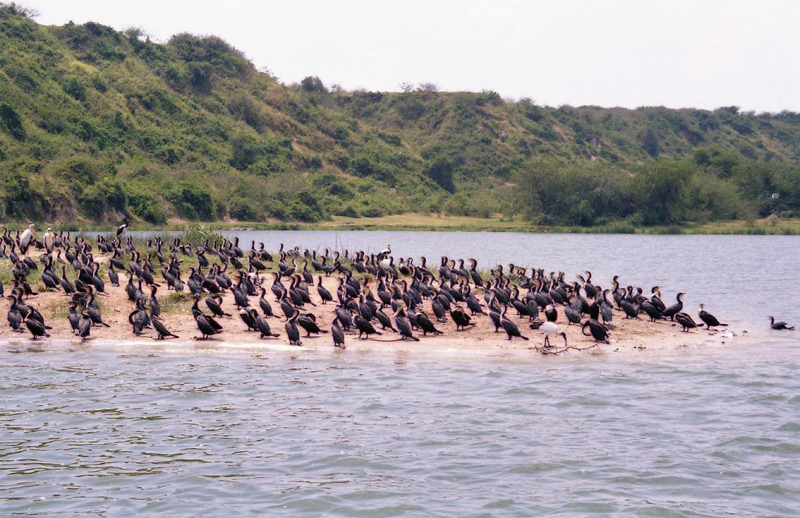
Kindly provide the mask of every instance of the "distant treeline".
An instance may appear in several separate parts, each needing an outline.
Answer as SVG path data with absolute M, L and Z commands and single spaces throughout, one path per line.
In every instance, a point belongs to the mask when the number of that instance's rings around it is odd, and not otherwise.
M 800 217 L 800 169 L 783 163 L 742 161 L 731 154 L 698 150 L 689 158 L 682 160 L 662 160 L 630 167 L 607 164 L 563 163 L 551 160 L 516 174 L 517 185 L 512 210 L 540 224 L 591 226 L 624 220 L 633 225 L 673 225 L 688 221 L 697 222 L 737 219 L 748 220 L 775 214 L 782 217 Z
M 502 214 L 545 224 L 594 225 L 622 220 L 635 225 L 656 225 L 769 215 L 798 216 L 798 164 L 800 160 L 800 114 L 754 114 L 730 106 L 714 110 L 647 108 L 545 107 L 530 99 L 506 100 L 493 91 L 441 93 L 434 84 L 402 85 L 399 93 L 345 91 L 312 75 L 295 85 L 284 85 L 267 71 L 259 71 L 237 50 L 218 37 L 180 34 L 159 45 L 135 28 L 123 32 L 95 23 L 40 26 L 19 6 L 0 4 L 0 218 L 22 220 L 107 223 L 127 218 L 160 226 L 171 219 L 262 221 L 266 219 L 312 222 L 335 216 L 372 217 L 408 212 L 430 212 L 487 217 Z

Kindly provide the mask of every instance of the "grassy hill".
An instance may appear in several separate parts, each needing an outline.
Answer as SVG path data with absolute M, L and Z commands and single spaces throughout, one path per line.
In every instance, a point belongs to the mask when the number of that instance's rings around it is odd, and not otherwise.
M 269 219 L 310 222 L 336 217 L 371 217 L 412 212 L 487 217 L 499 213 L 545 223 L 595 225 L 623 219 L 636 225 L 751 218 L 777 213 L 783 216 L 800 215 L 800 113 L 753 114 L 730 107 L 713 110 L 651 108 L 543 107 L 525 99 L 508 103 L 495 92 L 445 93 L 428 84 L 402 93 L 348 92 L 326 87 L 318 78 L 308 77 L 299 85 L 284 86 L 273 76 L 257 70 L 241 53 L 219 38 L 178 34 L 164 44 L 153 43 L 134 29 L 122 33 L 96 23 L 51 27 L 39 25 L 14 5 L 0 5 L 0 216 L 5 220 L 115 223 L 125 216 L 158 225 L 171 219 L 263 221 Z

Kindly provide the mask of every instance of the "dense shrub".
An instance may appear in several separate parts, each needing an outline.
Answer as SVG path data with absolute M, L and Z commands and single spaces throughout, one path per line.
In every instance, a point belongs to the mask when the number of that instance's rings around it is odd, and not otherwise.
M 127 205 L 127 196 L 122 187 L 114 180 L 107 179 L 95 184 L 83 188 L 79 196 L 79 200 L 82 211 L 85 215 L 95 220 L 101 220 L 109 209 L 113 209 L 120 212 L 124 211 Z
M 231 217 L 241 221 L 256 221 L 259 217 L 259 212 L 253 203 L 248 200 L 240 199 L 236 199 L 230 204 L 229 213 Z
M 164 225 L 167 221 L 168 215 L 163 206 L 163 202 L 158 198 L 152 195 L 143 193 L 130 195 L 128 203 L 132 213 L 136 216 L 150 223 L 158 225 Z
M 15 139 L 19 141 L 25 140 L 26 136 L 26 132 L 22 122 L 22 118 L 15 108 L 6 103 L 0 103 L 0 126 L 10 135 Z
M 31 201 L 33 193 L 27 178 L 17 173 L 0 174 L 0 195 L 5 205 L 5 212 L 7 216 L 14 218 L 28 217 L 26 207 Z
M 86 100 L 86 85 L 81 80 L 74 76 L 67 76 L 62 83 L 62 90 L 75 99 L 82 102 Z
M 172 187 L 167 194 L 167 198 L 175 207 L 181 216 L 187 219 L 208 221 L 213 219 L 216 212 L 216 206 L 207 187 L 201 184 L 189 181 L 184 181 Z

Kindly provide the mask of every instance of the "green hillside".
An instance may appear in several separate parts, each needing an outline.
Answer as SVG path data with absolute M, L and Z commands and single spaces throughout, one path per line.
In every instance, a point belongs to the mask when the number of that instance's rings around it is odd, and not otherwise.
M 177 34 L 165 44 L 153 43 L 133 29 L 122 33 L 96 23 L 50 27 L 37 24 L 14 5 L 0 5 L 0 216 L 6 220 L 115 223 L 126 216 L 158 225 L 170 220 L 319 221 L 333 216 L 368 217 L 413 212 L 487 217 L 499 213 L 542 223 L 593 225 L 620 220 L 642 225 L 759 217 L 767 215 L 800 216 L 800 113 L 753 114 L 732 107 L 713 110 L 650 108 L 544 107 L 527 100 L 508 102 L 494 92 L 444 93 L 427 84 L 401 93 L 349 92 L 327 87 L 315 76 L 291 87 L 256 69 L 242 54 L 219 38 Z

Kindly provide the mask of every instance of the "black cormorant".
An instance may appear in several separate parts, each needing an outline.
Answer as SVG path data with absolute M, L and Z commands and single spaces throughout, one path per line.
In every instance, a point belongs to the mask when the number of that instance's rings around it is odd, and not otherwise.
M 300 334 L 297 326 L 295 322 L 300 315 L 300 311 L 295 309 L 294 314 L 289 318 L 285 324 L 285 328 L 290 345 L 302 346 L 302 342 L 300 340 Z
M 724 323 L 720 323 L 718 319 L 713 315 L 709 313 L 704 310 L 704 304 L 700 304 L 699 316 L 702 321 L 706 324 L 706 328 L 710 330 L 712 327 L 721 326 L 725 327 L 729 324 Z
M 772 329 L 777 330 L 793 330 L 796 328 L 793 326 L 788 326 L 788 324 L 787 323 L 782 321 L 776 322 L 775 321 L 774 317 L 770 316 L 769 317 L 771 323 L 770 325 Z
M 680 312 L 674 315 L 674 319 L 682 326 L 682 331 L 687 332 L 691 329 L 698 327 L 698 324 L 693 320 L 691 316 L 682 312 Z
M 162 340 L 166 338 L 179 338 L 178 336 L 170 332 L 166 327 L 162 319 L 158 316 L 154 316 L 151 321 L 154 328 L 158 334 L 157 339 Z

